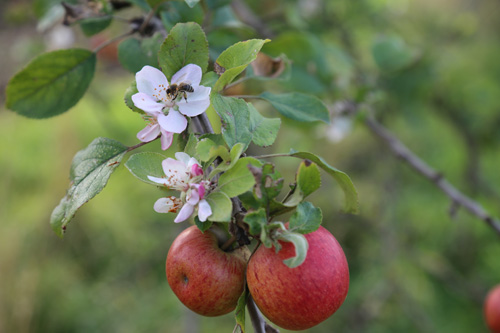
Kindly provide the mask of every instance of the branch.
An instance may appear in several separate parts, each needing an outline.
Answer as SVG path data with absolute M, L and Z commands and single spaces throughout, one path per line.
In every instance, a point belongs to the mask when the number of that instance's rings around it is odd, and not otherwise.
M 259 310 L 250 295 L 247 302 L 247 306 L 251 320 L 253 328 L 255 333 L 279 333 L 279 331 L 274 328 L 267 323 Z M 193 128 L 196 132 L 203 133 L 214 133 L 213 129 L 207 116 L 204 112 L 198 116 L 192 118 L 193 122 Z M 235 198 L 232 205 L 238 207 L 241 212 L 241 204 L 238 198 Z M 237 201 L 235 205 L 235 201 Z
M 430 167 L 430 166 L 411 151 L 396 137 L 392 133 L 379 123 L 372 117 L 366 117 L 365 123 L 374 135 L 380 138 L 390 149 L 396 156 L 405 162 L 417 172 L 429 180 L 434 184 L 452 200 L 452 207 L 456 208 L 457 205 L 463 207 L 471 214 L 484 221 L 500 236 L 500 221 L 496 219 L 492 216 L 478 203 L 465 195 L 445 179 L 443 175 Z

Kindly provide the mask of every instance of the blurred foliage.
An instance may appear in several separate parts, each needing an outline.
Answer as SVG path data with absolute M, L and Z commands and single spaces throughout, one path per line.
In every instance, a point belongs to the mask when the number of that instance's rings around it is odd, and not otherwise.
M 276 35 L 263 49 L 271 56 L 285 54 L 293 63 L 290 81 L 248 81 L 235 93 L 287 92 L 291 90 L 315 94 L 332 107 L 333 125 L 299 123 L 284 119 L 273 152 L 288 152 L 289 148 L 313 151 L 350 176 L 359 191 L 361 212 L 358 216 L 338 213 L 344 201 L 339 187 L 325 175 L 322 188 L 308 199 L 323 209 L 324 225 L 335 234 L 347 254 L 352 279 L 347 300 L 336 314 L 310 332 L 487 332 L 482 319 L 482 300 L 489 288 L 500 281 L 500 243 L 497 236 L 483 223 L 460 209 L 453 219 L 448 213 L 450 202 L 436 187 L 401 163 L 365 129 L 361 115 L 350 120 L 353 130 L 341 132 L 333 106 L 340 98 L 369 102 L 377 117 L 417 154 L 446 176 L 451 182 L 485 206 L 493 215 L 500 216 L 500 153 L 500 62 L 498 2 L 493 0 L 466 1 L 312 0 L 264 0 L 246 2 Z M 130 145 L 136 144 L 135 134 L 143 127 L 142 119 L 123 104 L 123 95 L 134 76 L 116 68 L 113 57 L 101 57 L 97 76 L 84 99 L 67 114 L 41 121 L 29 120 L 1 108 L 0 117 L 0 332 L 231 332 L 234 324 L 231 314 L 220 318 L 201 318 L 189 312 L 177 300 L 165 281 L 164 262 L 170 243 L 187 224 L 172 224 L 172 216 L 154 213 L 152 207 L 159 194 L 158 189 L 134 179 L 122 165 L 102 193 L 78 212 L 64 240 L 55 237 L 48 223 L 50 213 L 67 190 L 69 168 L 73 155 L 99 136 L 109 137 Z M 10 47 L 0 51 L 6 64 L 1 71 L 0 86 L 4 87 L 8 78 L 41 48 L 34 26 L 25 26 L 35 15 L 42 16 L 46 2 L 37 0 L 34 8 L 29 1 L 0 3 L 3 21 L 1 43 Z M 263 37 L 238 20 L 231 7 L 220 7 L 213 18 L 217 27 L 208 33 L 212 60 L 226 47 L 242 38 Z M 165 27 L 184 20 L 202 20 L 198 7 L 189 15 L 183 3 L 168 2 L 177 12 L 161 18 Z M 273 160 L 287 181 L 292 181 L 299 161 L 286 158 Z M 270 117 L 279 115 L 265 102 L 256 102 L 256 107 Z M 271 153 L 270 149 L 252 147 L 252 154 Z M 333 142 L 328 141 L 329 132 L 343 133 Z M 113 22 L 112 31 L 120 31 L 119 22 Z M 50 32 L 43 33 L 48 42 Z

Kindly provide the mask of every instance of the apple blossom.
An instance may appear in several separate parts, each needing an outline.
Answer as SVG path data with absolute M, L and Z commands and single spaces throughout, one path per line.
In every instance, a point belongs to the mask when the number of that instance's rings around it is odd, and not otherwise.
M 171 145 L 174 133 L 182 133 L 187 127 L 188 123 L 186 117 L 193 117 L 201 114 L 207 109 L 210 104 L 210 94 L 211 88 L 200 85 L 202 74 L 202 69 L 197 65 L 189 63 L 172 76 L 171 85 L 165 75 L 159 70 L 150 66 L 144 66 L 140 71 L 136 73 L 136 80 L 138 92 L 132 96 L 132 100 L 135 106 L 146 113 L 145 119 L 150 123 L 136 135 L 141 142 L 149 142 L 161 135 L 161 148 L 164 150 L 168 149 Z M 188 84 L 193 88 L 193 92 L 184 92 L 188 98 L 184 98 L 182 93 L 177 98 L 167 95 L 167 89 L 181 83 Z
M 171 197 L 173 196 L 158 199 L 154 205 L 154 211 L 161 213 L 176 212 L 180 209 L 178 216 L 174 220 L 175 223 L 186 221 L 198 208 L 198 217 L 200 221 L 204 222 L 212 213 L 211 207 L 204 198 L 209 187 L 209 181 L 203 179 L 203 171 L 200 165 L 196 159 L 183 152 L 177 152 L 175 155 L 176 159 L 168 158 L 162 162 L 162 166 L 165 176 L 161 178 L 148 176 L 151 181 L 162 185 L 170 189 L 181 191 L 181 198 Z

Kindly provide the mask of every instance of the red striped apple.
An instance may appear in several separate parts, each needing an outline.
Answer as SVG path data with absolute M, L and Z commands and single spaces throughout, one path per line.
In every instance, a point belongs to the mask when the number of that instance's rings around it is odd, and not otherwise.
M 500 333 L 500 285 L 495 286 L 488 294 L 485 301 L 484 306 L 484 311 L 486 322 L 488 326 L 492 333 Z
M 191 310 L 201 315 L 208 316 L 219 316 L 230 312 L 235 309 L 239 297 L 242 293 L 244 288 L 244 280 L 246 264 L 248 259 L 248 248 L 240 248 L 231 252 L 226 252 L 220 249 L 217 237 L 210 229 L 203 233 L 195 226 L 191 226 L 183 231 L 174 241 L 168 253 L 166 263 L 166 274 L 169 285 L 181 302 Z
M 285 329 L 294 330 L 303 330 L 315 326 L 329 317 L 341 306 L 347 295 L 349 283 L 349 274 L 347 260 L 341 247 L 335 238 L 327 229 L 321 227 L 317 230 L 305 235 L 308 242 L 309 247 L 305 261 L 299 266 L 295 268 L 289 268 L 282 261 L 295 255 L 295 249 L 292 243 L 280 241 L 282 248 L 277 254 L 274 248 L 267 248 L 261 245 L 250 259 L 247 269 L 247 281 L 250 293 L 262 313 L 273 323 Z

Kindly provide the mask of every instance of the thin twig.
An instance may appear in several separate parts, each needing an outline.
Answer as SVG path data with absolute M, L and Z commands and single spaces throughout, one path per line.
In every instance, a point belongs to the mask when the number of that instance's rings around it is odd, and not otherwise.
M 97 53 L 102 50 L 102 49 L 115 42 L 122 39 L 135 33 L 135 30 L 131 30 L 121 35 L 115 37 L 111 39 L 104 42 L 96 47 L 93 51 L 95 53 Z
M 242 22 L 243 22 L 254 28 L 258 34 L 266 38 L 273 38 L 275 35 L 260 18 L 253 13 L 251 9 L 247 6 L 245 2 L 241 0 L 232 0 L 231 6 L 233 10 Z
M 259 310 L 253 301 L 250 296 L 247 302 L 247 306 L 253 327 L 255 333 L 278 332 L 278 331 L 266 323 L 264 318 Z M 207 116 L 204 112 L 200 115 L 191 119 L 195 120 L 193 124 L 195 131 L 202 133 L 214 133 L 213 129 Z M 238 198 L 235 198 L 234 197 L 233 205 L 241 209 L 241 204 Z M 239 201 L 236 204 L 235 201 Z
M 491 216 L 480 204 L 465 195 L 445 179 L 443 175 L 432 168 L 425 162 L 410 150 L 396 137 L 372 117 L 366 117 L 365 123 L 374 135 L 380 138 L 390 149 L 396 156 L 405 162 L 417 172 L 429 180 L 445 193 L 451 200 L 454 205 L 459 205 L 465 208 L 471 214 L 484 221 L 500 236 L 500 221 Z

